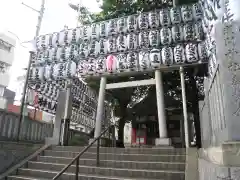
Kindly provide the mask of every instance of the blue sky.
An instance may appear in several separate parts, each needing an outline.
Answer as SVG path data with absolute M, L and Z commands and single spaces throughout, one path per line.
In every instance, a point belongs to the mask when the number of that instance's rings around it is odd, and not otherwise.
M 20 94 L 22 90 L 22 86 L 18 83 L 17 84 L 16 78 L 24 74 L 23 68 L 27 67 L 28 59 L 29 54 L 28 53 L 29 49 L 21 46 L 20 42 L 32 40 L 34 36 L 37 22 L 38 13 L 22 5 L 22 2 L 36 9 L 40 9 L 41 0 L 0 0 L 0 20 L 1 24 L 0 28 L 0 32 L 4 32 L 17 40 L 17 44 L 15 50 L 15 57 L 13 65 L 10 72 L 11 74 L 11 80 L 9 86 L 10 89 L 16 91 L 17 95 L 16 99 L 20 99 Z M 66 25 L 69 27 L 75 27 L 77 22 L 76 18 L 77 14 L 75 11 L 68 7 L 68 3 L 70 2 L 78 4 L 81 0 L 46 0 L 45 8 L 45 12 L 41 28 L 40 34 L 42 34 L 59 31 L 63 29 L 64 25 Z M 99 11 L 98 4 L 95 0 L 82 0 L 82 4 L 87 7 L 88 7 L 90 11 L 95 12 Z M 24 46 L 31 47 L 27 44 L 24 44 Z

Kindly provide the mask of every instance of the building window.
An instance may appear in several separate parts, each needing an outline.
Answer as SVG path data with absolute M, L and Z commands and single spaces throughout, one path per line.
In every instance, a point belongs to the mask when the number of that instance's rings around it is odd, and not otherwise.
M 12 45 L 6 42 L 1 39 L 0 40 L 0 49 L 10 52 L 12 47 Z
M 0 73 L 6 73 L 9 69 L 10 67 L 7 63 L 3 62 L 0 61 Z

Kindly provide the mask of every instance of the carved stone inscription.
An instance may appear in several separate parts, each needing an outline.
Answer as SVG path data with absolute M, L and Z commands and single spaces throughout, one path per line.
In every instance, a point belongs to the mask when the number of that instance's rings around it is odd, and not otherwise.
M 222 31 L 216 36 L 217 44 L 217 57 L 219 61 L 220 65 L 220 69 L 221 79 L 223 87 L 222 92 L 223 90 L 224 108 L 224 113 L 229 129 L 230 136 L 231 136 L 229 140 L 240 140 L 239 127 L 240 129 L 240 118 L 239 120 L 240 114 L 240 41 L 240 23 L 234 22 L 228 22 L 221 25 L 219 25 L 223 28 L 218 28 L 217 32 L 218 31 Z

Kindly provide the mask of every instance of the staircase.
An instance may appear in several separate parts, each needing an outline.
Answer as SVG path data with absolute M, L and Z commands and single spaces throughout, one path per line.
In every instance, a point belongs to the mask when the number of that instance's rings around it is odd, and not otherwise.
M 81 156 L 79 164 L 79 179 L 84 180 L 131 180 L 135 179 L 142 180 L 152 179 L 165 180 L 184 180 L 185 176 L 185 149 L 167 148 L 161 148 L 157 149 L 149 148 L 100 148 L 100 167 L 96 167 L 96 148 L 92 147 Z M 51 179 L 67 165 L 84 147 L 58 146 L 53 146 L 45 151 L 36 158 L 26 163 L 24 167 L 19 168 L 16 175 L 8 176 L 8 180 L 40 180 Z M 69 179 L 75 179 L 75 167 L 74 165 L 68 168 L 67 172 L 62 175 L 60 179 L 68 180 Z

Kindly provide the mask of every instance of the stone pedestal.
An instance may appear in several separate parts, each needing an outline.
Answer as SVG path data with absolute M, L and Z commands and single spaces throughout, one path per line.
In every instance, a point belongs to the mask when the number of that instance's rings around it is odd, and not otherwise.
M 49 138 L 46 138 L 45 142 L 46 144 L 59 145 L 60 142 L 62 137 L 62 127 L 63 129 L 62 123 L 63 123 L 62 121 L 64 118 L 64 112 L 66 104 L 66 100 L 67 96 L 66 92 L 62 91 L 61 91 L 58 98 L 58 104 L 56 112 L 55 120 L 54 124 L 53 137 Z M 72 99 L 71 95 L 69 98 L 69 102 L 67 116 L 65 116 L 66 118 L 70 118 L 71 116 L 71 110 L 72 102 L 71 97 Z
M 117 142 L 111 139 L 105 138 L 101 138 L 100 141 L 100 147 L 111 147 L 112 145 L 115 146 L 117 145 L 113 145 L 113 143 Z M 93 140 L 95 139 L 89 139 L 89 145 Z M 93 146 L 97 146 L 97 141 L 92 145 Z
M 155 141 L 155 145 L 158 146 L 170 146 L 171 144 L 171 139 L 169 138 L 156 138 Z

